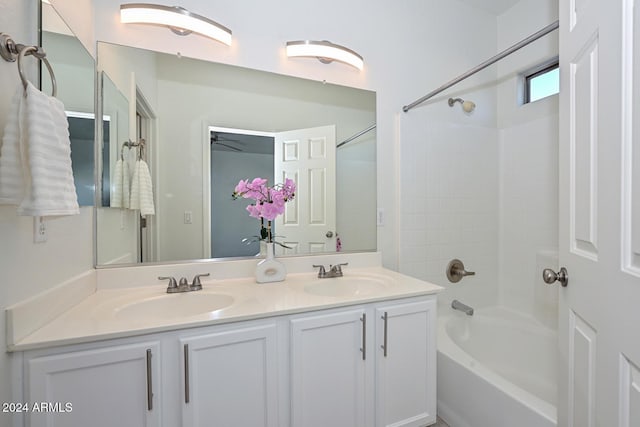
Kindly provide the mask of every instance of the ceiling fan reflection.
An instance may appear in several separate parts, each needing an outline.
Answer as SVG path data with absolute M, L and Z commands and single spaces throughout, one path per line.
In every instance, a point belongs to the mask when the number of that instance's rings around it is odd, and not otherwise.
M 241 148 L 230 144 L 237 144 L 241 146 L 245 146 L 245 143 L 241 141 L 227 138 L 215 132 L 212 132 L 210 142 L 212 146 L 216 145 L 230 149 L 234 151 L 242 152 L 245 151 Z

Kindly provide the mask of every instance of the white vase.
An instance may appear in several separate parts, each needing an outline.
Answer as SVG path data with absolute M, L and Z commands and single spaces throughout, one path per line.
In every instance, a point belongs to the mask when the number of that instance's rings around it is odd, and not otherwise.
M 255 273 L 256 281 L 259 283 L 263 283 L 283 281 L 286 276 L 286 269 L 283 263 L 282 263 L 276 259 L 274 249 L 275 243 L 266 243 L 266 248 L 267 250 L 266 257 L 257 264 Z

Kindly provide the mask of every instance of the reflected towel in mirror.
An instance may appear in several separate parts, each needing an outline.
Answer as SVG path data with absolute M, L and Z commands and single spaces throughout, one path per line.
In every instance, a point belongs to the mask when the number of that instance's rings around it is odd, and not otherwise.
M 147 163 L 143 160 L 138 160 L 135 165 L 131 186 L 130 209 L 139 209 L 141 215 L 154 215 L 155 211 L 153 197 L 152 183 L 150 174 Z
M 130 208 L 130 177 L 129 164 L 121 158 L 119 158 L 114 167 L 110 198 L 110 206 L 117 208 Z

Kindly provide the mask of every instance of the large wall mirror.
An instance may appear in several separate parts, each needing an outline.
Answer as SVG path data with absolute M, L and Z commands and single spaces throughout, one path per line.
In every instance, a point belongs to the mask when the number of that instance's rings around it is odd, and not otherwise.
M 41 42 L 57 78 L 57 97 L 64 103 L 69 125 L 73 172 L 79 206 L 93 206 L 95 197 L 94 174 L 94 130 L 95 126 L 94 105 L 94 92 L 95 60 L 80 42 L 64 21 L 49 3 L 41 2 Z M 44 67 L 41 75 L 42 89 L 46 93 L 51 93 L 51 77 Z
M 101 140 L 101 182 L 96 184 L 107 197 L 102 197 L 97 208 L 97 264 L 101 266 L 148 262 L 168 262 L 199 259 L 256 256 L 260 251 L 259 244 L 251 241 L 261 225 L 246 212 L 246 201 L 232 199 L 231 195 L 239 179 L 268 178 L 270 184 L 284 181 L 282 162 L 321 154 L 326 162 L 319 168 L 302 164 L 296 166 L 298 183 L 295 212 L 275 226 L 275 234 L 291 248 L 282 250 L 282 255 L 343 251 L 368 251 L 376 249 L 376 131 L 371 129 L 376 119 L 376 98 L 374 92 L 182 57 L 98 41 L 97 50 L 101 113 L 105 119 Z M 141 210 L 128 208 L 122 198 L 124 180 L 132 184 L 135 169 L 139 170 L 143 161 L 152 182 L 153 214 L 141 215 Z M 363 133 L 345 145 L 340 143 L 359 133 Z M 287 151 L 277 150 L 278 144 L 286 144 Z M 312 235 L 298 236 L 300 230 Z M 149 192 L 146 186 L 135 191 Z

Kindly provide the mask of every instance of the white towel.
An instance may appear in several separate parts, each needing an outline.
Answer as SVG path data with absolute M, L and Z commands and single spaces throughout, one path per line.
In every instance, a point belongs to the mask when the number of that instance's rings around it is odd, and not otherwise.
M 15 113 L 11 113 L 5 134 L 9 147 L 19 145 L 20 161 L 9 167 L 2 181 L 3 200 L 11 204 L 18 204 L 18 214 L 29 216 L 54 216 L 79 214 L 79 209 L 73 176 L 68 123 L 62 102 L 41 92 L 28 82 L 24 97 L 19 101 L 17 139 L 14 126 Z M 8 148 L 8 162 L 16 161 L 12 149 Z M 14 169 L 18 164 L 22 174 L 16 174 Z M 1 167 L 5 168 L 7 162 L 3 161 Z M 19 91 L 22 96 L 22 86 Z
M 153 198 L 152 183 L 148 166 L 144 160 L 138 160 L 135 165 L 131 186 L 130 209 L 139 209 L 141 215 L 154 215 L 155 213 Z
M 12 100 L 8 116 L 0 149 L 0 204 L 20 205 L 24 196 L 24 183 L 22 163 L 20 148 L 20 125 L 21 109 L 24 107 L 23 102 L 24 101 L 22 86 L 16 92 Z
M 130 208 L 130 175 L 128 162 L 119 158 L 115 164 L 111 183 L 110 206 L 118 208 Z

